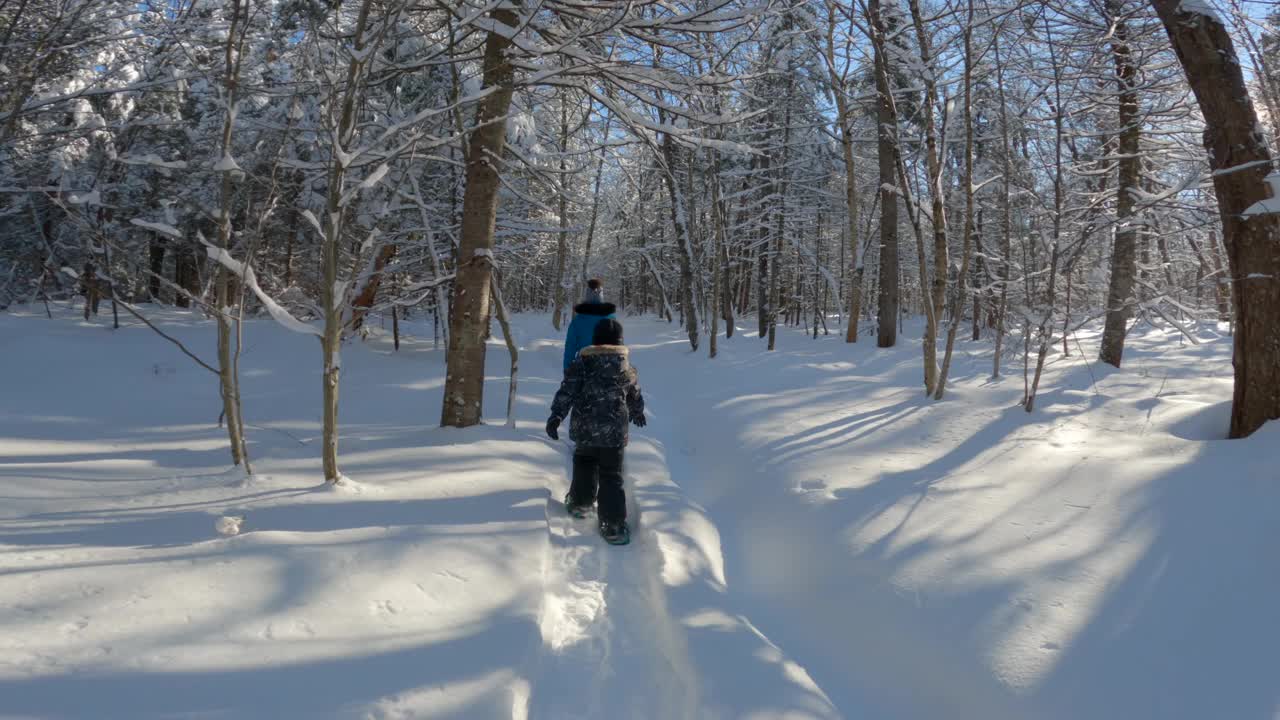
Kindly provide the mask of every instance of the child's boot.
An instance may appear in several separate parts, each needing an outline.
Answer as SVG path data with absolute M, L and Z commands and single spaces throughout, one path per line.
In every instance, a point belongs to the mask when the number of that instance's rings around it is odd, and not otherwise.
M 600 520 L 600 533 L 607 543 L 615 545 L 625 545 L 629 543 L 630 539 L 630 535 L 629 528 L 625 520 L 613 521 Z

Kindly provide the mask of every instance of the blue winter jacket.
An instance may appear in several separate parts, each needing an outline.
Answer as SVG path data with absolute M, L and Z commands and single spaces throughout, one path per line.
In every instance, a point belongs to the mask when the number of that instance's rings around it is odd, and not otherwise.
M 582 349 L 591 345 L 595 326 L 602 319 L 615 317 L 616 307 L 613 303 L 581 303 L 574 307 L 574 316 L 568 328 L 565 343 L 563 363 L 563 368 L 566 372 L 570 365 Z

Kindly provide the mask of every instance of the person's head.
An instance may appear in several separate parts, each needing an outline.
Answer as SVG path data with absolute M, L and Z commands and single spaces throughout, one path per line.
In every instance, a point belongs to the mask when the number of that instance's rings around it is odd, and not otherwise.
M 598 278 L 593 278 L 588 280 L 586 289 L 583 298 L 583 303 L 604 303 L 604 298 L 603 290 L 604 286 L 603 281 Z
M 623 345 L 623 326 L 618 320 L 611 318 L 606 318 L 599 321 L 594 327 L 592 341 L 592 345 L 609 345 L 618 346 Z

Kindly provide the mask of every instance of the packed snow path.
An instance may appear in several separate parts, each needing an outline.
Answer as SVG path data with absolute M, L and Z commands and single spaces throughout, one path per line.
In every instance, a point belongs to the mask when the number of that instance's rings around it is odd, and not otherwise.
M 622 549 L 604 548 L 594 526 L 595 518 L 572 519 L 554 495 L 548 502 L 548 548 L 546 589 L 540 621 L 545 652 L 533 688 L 532 716 L 549 718 L 662 717 L 675 720 L 698 717 L 697 679 L 680 631 L 669 614 L 659 574 L 661 558 L 652 533 L 646 533 L 634 503 L 629 514 L 633 530 L 632 544 Z M 640 706 L 631 700 L 642 697 L 648 700 Z M 628 484 L 634 498 L 634 482 Z
M 625 476 L 632 543 L 619 548 L 605 544 L 596 531 L 594 514 L 585 519 L 569 518 L 561 501 L 569 485 L 571 445 L 557 443 L 564 454 L 562 471 L 549 476 L 547 515 L 549 537 L 544 603 L 540 619 L 543 648 L 531 687 L 530 718 L 615 718 L 691 720 L 761 716 L 824 718 L 837 716 L 829 701 L 800 667 L 788 659 L 728 604 L 718 534 L 713 524 L 672 480 L 663 444 L 649 431 L 635 431 L 626 457 Z M 534 377 L 558 375 L 559 347 L 536 342 L 524 355 Z M 652 408 L 664 389 L 647 398 Z
M 491 347 L 485 411 L 493 424 L 464 431 L 436 428 L 444 361 L 421 330 L 395 353 L 384 335 L 344 350 L 342 465 L 354 482 L 337 492 L 318 488 L 318 383 L 315 345 L 266 321 L 250 323 L 243 370 L 251 445 L 259 475 L 246 484 L 227 471 L 214 382 L 143 327 L 112 332 L 63 312 L 51 322 L 40 312 L 0 315 L 0 378 L 0 679 L 0 718 L 806 718 L 1274 718 L 1280 710 L 1280 625 L 1274 618 L 1280 567 L 1263 561 L 1280 541 L 1275 426 L 1244 442 L 1218 441 L 1230 392 L 1229 340 L 1205 330 L 1199 348 L 1147 329 L 1132 336 L 1123 372 L 1055 356 L 1035 415 L 1014 408 L 1021 382 L 990 382 L 987 345 L 961 343 L 947 402 L 921 399 L 918 340 L 888 351 L 785 331 L 774 354 L 748 334 L 721 343 L 720 359 L 691 354 L 677 327 L 647 319 L 623 318 L 650 411 L 650 426 L 634 432 L 626 467 L 633 543 L 607 547 L 590 522 L 563 514 L 570 448 L 541 434 L 560 371 L 560 340 L 545 316 L 514 319 L 523 367 L 517 429 L 503 429 L 507 359 L 500 338 Z M 164 329 L 209 352 L 213 326 L 194 314 L 161 316 Z

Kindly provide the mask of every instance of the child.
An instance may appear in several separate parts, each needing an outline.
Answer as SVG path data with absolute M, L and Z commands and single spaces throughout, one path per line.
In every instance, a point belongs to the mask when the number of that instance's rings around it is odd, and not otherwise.
M 566 372 L 573 361 L 584 347 L 591 345 L 594 327 L 603 318 L 615 318 L 616 305 L 604 301 L 604 288 L 603 281 L 597 278 L 593 278 L 588 281 L 582 302 L 573 307 L 574 314 L 566 333 L 563 367 Z
M 593 331 L 592 345 L 584 348 L 568 368 L 561 386 L 554 398 L 546 430 L 549 437 L 558 439 L 558 426 L 572 409 L 570 436 L 575 444 L 572 483 L 564 502 L 569 512 L 578 517 L 597 500 L 600 532 L 611 544 L 624 544 L 629 541 L 622 473 L 624 449 L 628 441 L 628 422 L 645 427 L 644 405 L 636 370 L 629 365 L 628 348 L 623 345 L 622 326 L 617 319 L 598 320 Z

